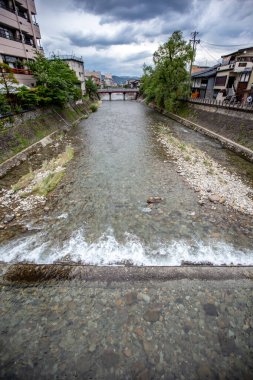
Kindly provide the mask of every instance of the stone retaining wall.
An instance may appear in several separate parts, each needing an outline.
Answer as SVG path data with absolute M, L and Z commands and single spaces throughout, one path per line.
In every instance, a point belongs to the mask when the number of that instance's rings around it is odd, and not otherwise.
M 61 133 L 62 131 L 66 132 L 73 125 L 77 123 L 90 112 L 89 108 L 90 104 L 87 100 L 84 104 L 73 107 L 69 106 L 59 110 L 51 108 L 45 109 L 40 109 L 15 116 L 10 120 L 5 118 L 2 122 L 0 130 L 0 163 L 0 177 L 6 174 L 9 170 L 18 165 L 41 147 L 46 145 L 51 142 L 52 137 L 57 134 Z

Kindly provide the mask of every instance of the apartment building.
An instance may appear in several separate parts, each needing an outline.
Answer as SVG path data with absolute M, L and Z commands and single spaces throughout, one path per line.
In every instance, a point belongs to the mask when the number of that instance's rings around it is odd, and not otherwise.
M 34 58 L 36 52 L 43 52 L 40 42 L 41 36 L 39 26 L 36 20 L 36 9 L 34 0 L 0 0 L 0 62 L 3 62 L 7 64 L 11 67 L 14 74 L 19 83 L 32 87 L 36 85 L 35 79 L 33 78 L 32 74 L 28 69 L 26 63 Z
M 77 78 L 80 82 L 80 83 L 82 94 L 83 96 L 86 92 L 85 83 L 85 79 L 84 62 L 82 57 L 77 57 L 74 55 L 60 55 L 56 57 L 66 62 L 69 66 L 75 73 Z

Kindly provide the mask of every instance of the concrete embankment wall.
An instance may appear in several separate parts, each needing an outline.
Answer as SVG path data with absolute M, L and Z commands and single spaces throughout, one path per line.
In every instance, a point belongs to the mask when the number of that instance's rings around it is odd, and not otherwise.
M 36 151 L 39 145 L 47 144 L 48 139 L 59 132 L 68 130 L 72 125 L 76 123 L 84 117 L 90 112 L 90 101 L 86 101 L 82 104 L 71 106 L 69 105 L 62 109 L 54 108 L 44 108 L 14 116 L 11 119 L 7 118 L 0 120 L 0 176 L 5 174 L 10 169 L 26 159 L 31 154 Z
M 223 136 L 218 133 L 214 132 L 208 128 L 204 127 L 201 125 L 191 121 L 187 118 L 187 119 L 179 116 L 173 113 L 168 112 L 164 112 L 164 116 L 165 115 L 182 124 L 187 127 L 189 127 L 205 135 L 215 139 L 220 142 L 223 146 L 240 155 L 245 158 L 251 162 L 253 162 L 253 150 L 250 149 L 244 146 L 239 144 L 232 140 Z
M 253 111 L 236 110 L 223 107 L 189 103 L 187 103 L 190 111 L 186 118 L 186 119 L 202 126 L 207 129 L 250 149 L 253 150 Z
M 238 110 L 228 109 L 210 106 L 188 103 L 187 104 L 187 109 L 184 108 L 184 117 L 180 116 L 179 115 L 158 109 L 154 103 L 150 103 L 149 107 L 158 111 L 178 122 L 205 135 L 215 139 L 221 143 L 225 147 L 236 153 L 251 162 L 253 162 L 253 112 L 245 112 Z M 145 99 L 139 97 L 139 102 L 144 103 Z M 185 117 L 185 111 L 187 111 Z

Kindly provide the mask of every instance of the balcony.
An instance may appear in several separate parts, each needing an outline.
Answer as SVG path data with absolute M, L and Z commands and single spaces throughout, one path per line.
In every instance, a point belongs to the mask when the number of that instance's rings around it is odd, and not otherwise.
M 24 19 L 28 22 L 30 23 L 30 21 L 27 15 L 21 11 L 17 9 L 17 12 L 18 16 Z
M 7 5 L 3 3 L 0 3 L 0 8 L 2 8 L 6 10 L 15 14 L 15 9 L 10 7 Z
M 28 69 L 21 69 L 15 68 L 11 68 L 11 72 L 14 74 L 30 75 L 32 75 L 32 71 Z
M 230 64 L 225 64 L 220 66 L 220 67 L 217 68 L 217 72 L 220 71 L 229 71 L 227 70 L 233 71 L 235 66 L 235 63 L 233 62 L 228 63 Z
M 22 43 L 22 39 L 20 38 L 14 37 L 12 34 L 4 32 L 5 31 L 0 30 L 0 37 L 14 41 Z
M 0 37 L 10 40 L 17 42 L 26 44 L 27 45 L 31 45 L 29 46 L 35 47 L 35 46 L 34 42 L 33 42 L 29 40 L 24 39 L 24 40 L 23 42 L 21 38 L 14 37 L 13 35 L 9 34 L 6 33 L 0 30 Z
M 235 66 L 234 71 L 240 73 L 238 72 L 251 71 L 253 67 L 253 62 L 236 62 Z

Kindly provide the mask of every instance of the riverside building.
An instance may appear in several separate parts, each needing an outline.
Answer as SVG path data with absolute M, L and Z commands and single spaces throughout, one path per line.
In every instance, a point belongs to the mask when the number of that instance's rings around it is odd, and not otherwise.
M 0 0 L 0 62 L 4 62 L 10 66 L 17 80 L 21 84 L 32 87 L 36 85 L 36 82 L 27 66 L 27 61 L 34 59 L 36 52 L 44 52 L 40 44 L 41 35 L 39 26 L 36 20 L 36 9 L 34 0 Z
M 66 62 L 71 69 L 75 72 L 77 78 L 80 82 L 81 92 L 82 90 L 82 95 L 84 95 L 86 91 L 85 83 L 85 79 L 84 62 L 82 57 L 78 57 L 74 55 L 57 55 L 59 56 L 54 56 Z M 55 57 L 51 57 L 52 60 Z

